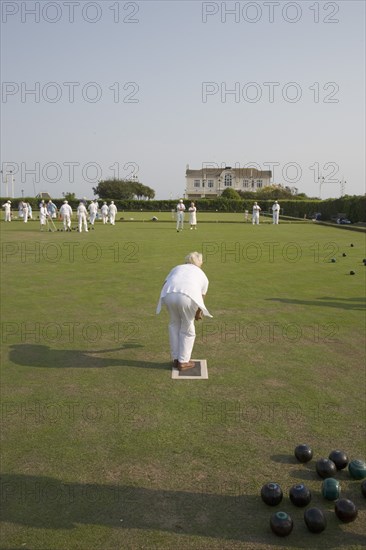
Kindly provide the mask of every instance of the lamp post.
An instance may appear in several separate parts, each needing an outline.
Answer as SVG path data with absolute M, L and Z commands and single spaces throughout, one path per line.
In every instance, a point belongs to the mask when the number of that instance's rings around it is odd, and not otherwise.
M 343 176 L 342 180 L 339 181 L 340 187 L 340 195 L 342 198 L 345 194 L 346 181 Z
M 318 177 L 319 187 L 319 199 L 321 199 L 321 190 L 322 186 L 325 182 L 325 178 L 321 176 Z
M 24 189 L 21 190 L 22 196 L 23 199 L 24 197 Z
M 5 196 L 9 196 L 9 190 L 8 177 L 10 174 L 11 193 L 11 197 L 14 198 L 15 198 L 14 191 L 14 179 L 13 172 L 11 169 L 10 171 L 5 173 Z M 3 170 L 1 170 L 1 174 L 3 174 Z

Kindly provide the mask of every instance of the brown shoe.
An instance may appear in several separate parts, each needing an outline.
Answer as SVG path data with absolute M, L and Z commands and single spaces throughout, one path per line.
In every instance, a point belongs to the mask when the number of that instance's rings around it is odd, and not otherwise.
M 180 371 L 190 369 L 195 367 L 195 362 L 192 361 L 188 361 L 190 362 L 182 363 L 178 362 L 178 370 Z
M 173 359 L 173 364 L 174 368 L 178 369 L 178 365 L 179 363 L 177 359 L 175 359 L 174 361 Z

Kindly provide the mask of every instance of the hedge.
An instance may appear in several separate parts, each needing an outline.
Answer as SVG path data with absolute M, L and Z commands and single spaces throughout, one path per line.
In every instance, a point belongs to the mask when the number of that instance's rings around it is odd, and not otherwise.
M 366 196 L 346 196 L 338 199 L 314 200 L 279 200 L 282 215 L 300 218 L 310 218 L 315 212 L 319 212 L 323 221 L 330 220 L 339 213 L 344 213 L 351 222 L 366 222 Z M 221 198 L 213 199 L 196 199 L 195 204 L 198 211 L 207 212 L 238 212 L 242 213 L 247 209 L 250 213 L 255 199 L 245 199 L 237 200 Z M 177 200 L 114 200 L 119 211 L 170 211 L 176 208 Z M 33 209 L 38 210 L 40 200 L 33 197 L 26 197 L 22 199 L 18 198 L 12 199 L 12 210 L 17 210 L 19 201 L 23 200 L 30 203 Z M 273 200 L 258 200 L 257 201 L 263 212 L 271 212 Z M 69 204 L 75 210 L 80 200 L 70 200 Z M 58 208 L 62 205 L 64 199 L 52 199 Z M 0 198 L 1 205 L 5 203 L 8 198 Z M 187 208 L 191 201 L 186 199 L 185 204 Z M 98 199 L 100 206 L 104 199 Z

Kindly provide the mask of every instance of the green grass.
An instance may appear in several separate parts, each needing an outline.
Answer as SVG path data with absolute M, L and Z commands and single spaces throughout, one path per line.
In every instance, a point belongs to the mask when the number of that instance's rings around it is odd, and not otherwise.
M 185 549 L 363 548 L 366 532 L 365 502 L 358 486 L 344 471 L 339 474 L 344 496 L 352 498 L 359 507 L 358 521 L 344 526 L 335 519 L 332 504 L 322 500 L 314 463 L 335 448 L 344 448 L 351 458 L 364 458 L 365 397 L 364 314 L 364 234 L 310 224 L 227 224 L 199 223 L 197 231 L 177 232 L 168 212 L 162 222 L 117 223 L 116 227 L 98 225 L 92 233 L 41 233 L 37 222 L 1 224 L 2 234 L 2 433 L 2 470 L 3 474 L 1 547 L 45 550 L 171 548 Z M 204 269 L 211 283 L 205 303 L 214 317 L 197 324 L 194 357 L 208 359 L 208 381 L 172 381 L 170 377 L 166 312 L 154 315 L 160 289 L 166 274 L 192 250 L 204 252 Z M 259 495 L 262 484 L 274 480 L 281 484 L 286 496 L 279 508 L 292 513 L 296 525 L 289 539 L 277 539 L 267 527 L 272 510 L 262 503 Z M 313 503 L 327 510 L 328 528 L 321 536 L 310 535 L 302 520 L 303 512 L 288 501 L 288 488 L 302 480 L 313 490 Z M 292 458 L 295 445 L 304 441 L 314 446 L 314 460 L 308 465 L 300 465 Z M 219 215 L 217 221 L 235 221 L 243 215 Z

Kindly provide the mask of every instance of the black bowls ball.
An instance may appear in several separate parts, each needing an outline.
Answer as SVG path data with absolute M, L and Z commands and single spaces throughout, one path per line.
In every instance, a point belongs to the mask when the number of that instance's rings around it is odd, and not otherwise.
M 275 506 L 281 502 L 283 497 L 283 493 L 280 485 L 274 482 L 270 482 L 262 486 L 261 493 L 261 498 L 266 504 L 271 506 Z
M 337 516 L 341 521 L 345 523 L 349 523 L 355 520 L 357 516 L 358 512 L 356 505 L 352 501 L 348 499 L 339 499 L 335 505 L 335 512 Z
M 270 525 L 271 529 L 275 534 L 279 536 L 284 537 L 290 534 L 293 529 L 293 521 L 290 515 L 285 512 L 279 511 L 271 516 L 270 521 Z
M 338 450 L 334 450 L 330 453 L 328 458 L 335 463 L 337 470 L 341 470 L 345 468 L 348 464 L 349 460 L 347 455 L 344 451 L 340 450 L 336 449 Z
M 304 484 L 297 484 L 292 486 L 289 492 L 289 496 L 291 501 L 295 506 L 299 507 L 303 507 L 307 506 L 310 502 L 312 497 L 311 492 Z
M 327 478 L 336 476 L 337 470 L 335 463 L 332 460 L 324 458 L 320 458 L 316 463 L 316 470 L 319 476 L 324 479 Z
M 296 447 L 294 452 L 295 456 L 299 462 L 304 463 L 308 462 L 312 459 L 313 455 L 313 452 L 310 446 L 306 444 L 301 444 Z
M 324 512 L 318 508 L 308 508 L 304 513 L 304 520 L 309 531 L 316 533 L 320 533 L 325 530 L 327 525 L 327 521 Z

